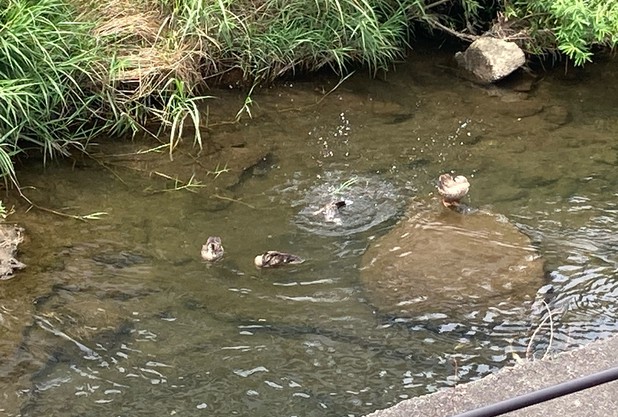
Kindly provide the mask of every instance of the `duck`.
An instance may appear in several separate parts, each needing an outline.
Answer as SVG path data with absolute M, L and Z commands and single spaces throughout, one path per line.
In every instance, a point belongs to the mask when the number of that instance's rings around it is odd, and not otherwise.
M 201 247 L 201 255 L 204 260 L 211 262 L 217 261 L 223 257 L 224 251 L 222 244 L 221 238 L 217 236 L 209 236 L 206 243 Z
M 450 208 L 460 206 L 460 200 L 468 193 L 470 185 L 466 177 L 462 175 L 460 175 L 453 177 L 449 174 L 443 174 L 439 176 L 438 183 L 438 191 L 442 198 L 442 204 L 446 207 Z
M 326 221 L 340 224 L 341 220 L 337 218 L 338 212 L 339 214 L 339 209 L 345 207 L 347 203 L 343 200 L 338 201 L 334 201 L 329 203 L 322 207 L 318 210 L 311 213 L 314 215 L 318 215 L 323 214 Z
M 288 253 L 276 251 L 268 251 L 256 256 L 254 260 L 255 266 L 259 268 L 265 268 L 276 267 L 285 265 L 290 264 L 300 264 L 304 262 L 304 259 L 300 258 L 299 256 Z

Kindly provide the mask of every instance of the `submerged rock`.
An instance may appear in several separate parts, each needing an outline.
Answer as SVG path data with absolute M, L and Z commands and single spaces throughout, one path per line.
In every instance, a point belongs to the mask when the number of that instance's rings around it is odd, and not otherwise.
M 519 306 L 526 297 L 535 293 L 543 278 L 543 266 L 529 238 L 503 217 L 480 211 L 467 215 L 463 215 L 446 210 L 416 207 L 411 216 L 403 220 L 388 234 L 380 238 L 365 253 L 361 270 L 361 280 L 369 300 L 381 313 L 403 317 L 429 314 L 470 313 L 482 307 L 502 306 L 506 307 L 505 303 Z

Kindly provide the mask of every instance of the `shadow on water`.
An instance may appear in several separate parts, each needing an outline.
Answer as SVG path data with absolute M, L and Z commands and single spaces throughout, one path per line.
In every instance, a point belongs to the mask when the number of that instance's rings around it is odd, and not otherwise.
M 143 178 L 144 167 L 118 169 L 91 161 L 27 170 L 19 178 L 42 206 L 67 207 L 83 213 L 102 211 L 110 213 L 99 221 L 78 222 L 35 211 L 12 216 L 25 227 L 30 240 L 22 248 L 27 269 L 0 287 L 0 389 L 4 394 L 0 412 L 8 416 L 200 415 L 311 416 L 361 415 L 408 398 L 483 376 L 514 362 L 514 355 L 539 357 L 617 333 L 618 198 L 615 172 L 618 161 L 615 110 L 618 82 L 592 82 L 603 78 L 616 80 L 614 67 L 604 63 L 586 67 L 593 76 L 576 81 L 552 77 L 507 88 L 478 88 L 436 67 L 449 57 L 419 52 L 382 82 L 354 76 L 316 106 L 312 106 L 335 80 L 282 85 L 256 94 L 256 118 L 239 127 L 214 129 L 208 140 L 230 142 L 222 153 L 205 155 L 211 165 L 190 168 L 212 179 L 203 189 L 168 191 L 161 177 Z M 525 233 L 544 262 L 546 274 L 512 289 L 508 299 L 488 287 L 458 305 L 444 295 L 423 310 L 389 308 L 368 284 L 365 255 L 393 237 L 393 232 L 414 217 L 417 205 L 443 222 L 434 191 L 437 175 L 448 170 L 463 174 L 473 183 L 466 203 L 507 219 Z M 256 270 L 252 257 L 269 249 L 289 251 L 308 259 L 304 264 L 280 270 Z M 204 264 L 198 252 L 208 235 L 221 235 L 227 253 L 219 263 Z M 238 158 L 246 158 L 249 167 L 234 180 L 226 169 Z M 445 288 L 422 278 L 422 271 L 416 277 L 428 294 L 443 294 Z M 330 221 L 319 211 L 326 203 L 346 201 Z M 238 111 L 236 95 L 228 100 L 231 115 Z M 440 251 L 462 251 L 446 240 Z M 429 264 L 441 254 L 427 253 L 422 261 Z M 392 292 L 416 289 L 404 282 Z M 440 236 L 435 222 L 426 230 Z

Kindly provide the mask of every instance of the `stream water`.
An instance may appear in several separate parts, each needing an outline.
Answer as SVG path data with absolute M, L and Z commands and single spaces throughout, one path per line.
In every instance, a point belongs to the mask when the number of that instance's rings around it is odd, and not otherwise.
M 26 161 L 19 175 L 24 193 L 42 207 L 74 213 L 107 212 L 101 219 L 82 222 L 35 209 L 25 212 L 24 202 L 11 195 L 4 201 L 19 208 L 9 219 L 22 225 L 28 235 L 20 258 L 28 267 L 0 286 L 0 416 L 169 416 L 173 415 L 260 416 L 360 416 L 412 397 L 478 378 L 528 357 L 538 358 L 618 333 L 618 112 L 618 72 L 614 61 L 592 64 L 583 70 L 551 73 L 529 85 L 526 80 L 497 88 L 480 88 L 444 70 L 447 54 L 419 51 L 383 78 L 371 80 L 359 73 L 325 96 L 338 80 L 324 79 L 286 83 L 254 94 L 254 118 L 232 127 L 212 126 L 211 137 L 242 138 L 241 148 L 256 143 L 268 150 L 260 162 L 243 173 L 235 185 L 216 191 L 217 181 L 225 181 L 231 162 L 222 157 L 208 187 L 159 192 L 167 186 L 161 176 L 125 169 L 113 169 L 97 160 L 66 160 L 41 167 L 39 161 Z M 531 294 L 518 308 L 501 308 L 498 302 L 483 314 L 468 313 L 453 321 L 450 314 L 399 318 L 385 315 L 365 297 L 359 276 L 365 250 L 404 216 L 411 201 L 435 199 L 435 179 L 448 170 L 466 175 L 472 184 L 467 203 L 503 215 L 529 235 L 545 263 L 546 275 L 531 283 Z M 252 257 L 268 249 L 287 250 L 308 259 L 304 264 L 280 270 L 256 270 Z M 336 192 L 350 202 L 345 221 L 328 223 L 312 214 Z M 210 234 L 221 236 L 227 254 L 212 266 L 200 260 L 200 248 Z M 211 111 L 233 116 L 240 107 L 241 92 L 223 92 Z M 169 175 L 183 163 L 176 161 L 165 166 Z

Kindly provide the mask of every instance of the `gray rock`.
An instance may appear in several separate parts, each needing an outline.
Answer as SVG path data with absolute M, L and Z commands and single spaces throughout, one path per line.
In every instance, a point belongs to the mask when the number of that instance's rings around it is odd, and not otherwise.
M 486 83 L 492 83 L 505 77 L 520 67 L 525 63 L 525 54 L 515 43 L 488 37 L 481 37 L 473 42 L 464 53 L 459 52 L 454 56 L 459 66 L 471 73 L 481 82 Z

